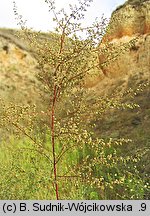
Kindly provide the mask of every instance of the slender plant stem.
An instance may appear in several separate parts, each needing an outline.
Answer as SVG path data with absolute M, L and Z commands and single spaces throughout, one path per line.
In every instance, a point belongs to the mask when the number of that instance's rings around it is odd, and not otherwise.
M 59 200 L 58 184 L 57 181 L 57 167 L 56 162 L 55 147 L 55 129 L 54 131 L 55 127 L 55 123 L 54 118 L 55 120 L 55 110 L 56 94 L 56 84 L 54 87 L 54 94 L 52 108 L 51 122 L 51 126 L 52 138 L 51 136 L 52 141 L 52 145 L 53 159 L 53 166 L 54 178 L 54 182 L 56 197 L 57 200 Z

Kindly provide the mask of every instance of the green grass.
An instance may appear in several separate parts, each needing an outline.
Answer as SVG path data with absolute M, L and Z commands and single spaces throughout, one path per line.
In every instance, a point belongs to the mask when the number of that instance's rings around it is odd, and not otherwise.
M 84 149 L 76 148 L 73 152 L 73 150 L 68 151 L 58 165 L 58 173 L 59 177 L 58 180 L 60 199 L 72 199 L 76 200 L 83 199 L 143 199 L 147 186 L 144 179 L 140 178 L 138 171 L 134 166 L 134 162 L 125 158 L 117 162 L 117 154 L 120 154 L 121 149 L 116 149 L 113 143 L 111 146 L 105 146 L 102 151 L 102 146 L 96 146 L 95 150 L 84 145 Z M 39 147 L 33 146 L 28 138 L 24 138 L 17 140 L 12 136 L 9 141 L 1 143 L 0 148 L 0 161 L 1 165 L 0 176 L 0 199 L 6 200 L 25 199 L 46 199 L 51 200 L 55 199 L 55 192 L 53 186 L 53 180 L 52 163 L 40 153 Z M 49 141 L 50 136 L 47 136 L 45 146 L 51 160 L 51 147 Z M 57 147 L 56 152 L 58 153 L 61 149 L 61 144 L 57 143 Z M 68 175 L 77 175 L 68 178 L 62 177 L 65 172 Z M 81 164 L 80 169 L 73 169 L 80 164 Z M 87 160 L 82 159 L 87 157 Z M 99 157 L 100 159 L 96 161 Z M 109 156 L 112 155 L 112 158 Z

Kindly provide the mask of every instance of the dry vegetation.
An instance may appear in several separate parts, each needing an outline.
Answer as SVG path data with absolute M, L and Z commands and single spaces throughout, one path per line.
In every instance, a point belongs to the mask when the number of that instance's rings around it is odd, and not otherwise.
M 1 114 L 0 126 L 3 137 L 1 141 L 1 157 L 0 161 L 2 164 L 0 185 L 1 189 L 0 194 L 0 199 L 149 199 L 149 165 L 148 161 L 150 138 L 150 108 L 149 104 L 150 96 L 149 80 L 145 76 L 133 74 L 113 78 L 105 77 L 97 64 L 97 49 L 93 46 L 92 33 L 96 37 L 95 33 L 90 31 L 88 41 L 80 41 L 76 35 L 68 39 L 69 31 L 76 28 L 64 13 L 66 24 L 58 25 L 61 34 L 32 32 L 27 29 L 23 32 L 19 32 L 20 40 L 16 39 L 16 30 L 0 29 L 0 65 L 1 69 L 0 76 L 0 97 L 2 97 L 0 110 Z M 62 23 L 61 19 L 58 24 Z

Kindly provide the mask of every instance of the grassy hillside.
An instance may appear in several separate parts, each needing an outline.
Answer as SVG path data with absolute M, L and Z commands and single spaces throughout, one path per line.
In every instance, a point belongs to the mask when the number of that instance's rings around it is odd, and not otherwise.
M 102 139 L 102 143 L 96 147 L 96 151 L 92 149 L 92 142 L 88 148 L 85 143 L 81 150 L 79 146 L 75 151 L 69 151 L 61 164 L 59 168 L 60 175 L 63 173 L 78 175 L 85 174 L 84 181 L 79 178 L 67 179 L 60 178 L 60 190 L 62 195 L 62 199 L 142 199 L 148 199 L 150 196 L 148 188 L 148 183 L 150 171 L 149 163 L 150 131 L 150 89 L 149 80 L 146 75 L 137 76 L 137 74 L 127 74 L 124 76 L 112 78 L 102 76 L 97 82 L 97 75 L 94 79 L 95 84 L 86 86 L 88 94 L 86 102 L 89 108 L 85 114 L 83 123 L 87 130 L 91 130 L 91 123 L 95 124 L 93 131 L 93 136 Z M 0 173 L 2 177 L 0 181 L 1 190 L 0 195 L 0 199 L 53 199 L 55 198 L 49 170 L 52 170 L 50 161 L 47 161 L 47 154 L 43 157 L 40 147 L 32 144 L 33 142 L 27 136 L 21 135 L 17 140 L 13 131 L 9 134 L 3 126 L 0 130 L 4 132 L 6 139 L 0 143 L 1 157 L 0 161 L 3 165 Z M 15 30 L 5 29 L 0 29 L 0 96 L 6 103 L 12 102 L 15 104 L 31 104 L 35 103 L 40 110 L 44 110 L 47 106 L 49 100 L 43 101 L 41 94 L 45 94 L 40 81 L 37 77 L 39 69 L 36 58 L 36 50 L 29 48 L 28 42 L 17 38 Z M 41 129 L 43 125 L 43 118 L 37 120 L 34 124 L 30 131 L 38 141 L 43 144 L 49 155 L 51 151 L 50 142 L 50 134 L 46 132 L 44 139 Z M 106 100 L 109 104 L 108 108 L 100 115 L 94 107 L 94 102 L 98 97 Z M 133 109 L 120 107 L 110 106 L 111 99 L 120 101 L 123 103 L 131 103 L 140 105 Z M 46 39 L 47 43 L 53 47 L 55 43 L 56 35 L 41 33 L 38 42 Z M 74 93 L 70 92 L 70 97 L 67 102 L 63 99 L 57 112 L 63 110 L 60 118 L 64 118 L 66 107 L 72 103 L 71 98 Z M 71 165 L 74 169 L 74 164 L 83 164 L 82 158 L 86 155 L 88 156 L 86 161 L 87 167 L 82 170 L 70 170 Z M 86 182 L 86 175 L 89 171 L 95 176 L 90 182 Z M 100 154 L 100 164 L 91 166 L 90 162 L 98 159 Z M 116 143 L 122 138 L 132 140 L 121 144 Z M 57 143 L 58 153 L 62 147 L 62 143 Z M 89 110 L 93 110 L 94 115 L 88 116 Z M 14 110 L 14 119 L 17 123 L 16 113 Z M 26 114 L 26 119 L 30 126 L 30 120 Z M 73 143 L 73 138 L 65 142 Z M 133 159 L 138 153 L 137 162 Z M 114 140 L 112 145 L 110 144 L 110 138 Z M 44 120 L 49 122 L 49 116 Z M 123 159 L 129 157 L 129 160 Z M 138 157 L 141 157 L 140 161 Z

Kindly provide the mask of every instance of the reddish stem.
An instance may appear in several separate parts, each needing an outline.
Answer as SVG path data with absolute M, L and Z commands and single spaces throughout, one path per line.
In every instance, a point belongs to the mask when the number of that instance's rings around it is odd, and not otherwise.
M 55 130 L 54 132 L 55 125 L 54 121 L 55 117 L 55 110 L 56 94 L 56 86 L 54 86 L 54 94 L 52 108 L 51 123 L 52 140 L 52 144 L 53 160 L 53 166 L 54 170 L 53 168 L 54 174 L 54 183 L 55 187 L 56 199 L 59 200 L 58 184 L 57 183 L 57 169 L 56 162 L 55 147 Z
M 59 96 L 59 87 L 57 90 L 57 86 L 55 83 L 54 88 L 53 98 L 52 109 L 51 124 L 52 140 L 52 145 L 53 159 L 54 181 L 56 197 L 57 200 L 59 200 L 59 195 L 57 179 L 57 164 L 55 152 L 55 129 L 54 131 L 55 127 L 55 103 L 57 99 L 57 92 L 58 94 L 58 98 Z M 60 50 L 59 54 L 60 54 L 64 51 L 63 50 L 65 35 L 65 29 L 64 27 L 61 37 L 60 46 Z M 56 73 L 59 69 L 60 65 L 60 63 L 59 63 L 56 68 L 55 73 L 55 79 L 56 77 Z

